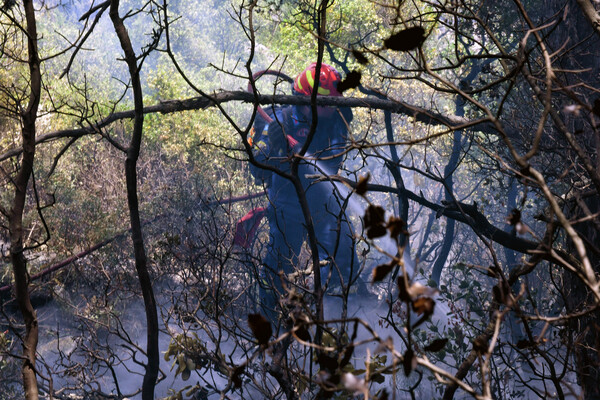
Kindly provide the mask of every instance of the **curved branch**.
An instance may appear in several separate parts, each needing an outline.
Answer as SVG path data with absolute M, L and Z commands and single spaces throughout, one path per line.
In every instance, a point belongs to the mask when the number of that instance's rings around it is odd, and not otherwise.
M 413 117 L 415 121 L 430 125 L 447 127 L 451 131 L 459 129 L 474 129 L 486 133 L 496 135 L 498 131 L 491 122 L 484 118 L 473 120 L 452 116 L 446 116 L 427 109 L 399 101 L 368 98 L 319 97 L 315 100 L 318 105 L 359 108 L 368 108 L 376 110 L 387 110 L 393 113 Z M 270 104 L 311 105 L 311 98 L 304 96 L 282 95 L 261 95 L 244 91 L 226 91 L 217 93 L 208 97 L 196 97 L 180 100 L 170 100 L 142 108 L 144 114 L 160 113 L 165 114 L 186 111 L 206 109 L 224 103 L 235 101 L 263 105 Z M 37 136 L 36 144 L 63 138 L 75 138 L 98 133 L 101 129 L 117 121 L 127 119 L 132 119 L 136 116 L 134 109 L 113 113 L 100 120 L 96 124 L 86 127 L 56 131 Z M 20 147 L 6 151 L 0 157 L 0 161 L 17 156 L 21 153 Z M 508 136 L 516 135 L 516 132 L 507 132 Z
M 555 249 L 547 249 L 543 243 L 533 241 L 518 237 L 495 226 L 490 223 L 483 213 L 479 211 L 476 204 L 469 204 L 457 202 L 436 204 L 426 199 L 422 194 L 418 195 L 415 193 L 406 189 L 399 189 L 383 185 L 373 184 L 367 184 L 367 191 L 380 192 L 390 192 L 394 193 L 401 190 L 409 199 L 430 209 L 436 212 L 441 216 L 445 216 L 459 222 L 467 224 L 479 234 L 507 248 L 526 254 L 541 254 L 541 258 L 572 270 L 573 266 L 578 267 L 581 263 L 571 255 L 561 250 Z M 338 180 L 347 184 L 352 187 L 355 187 L 357 183 L 346 178 L 337 176 L 327 178 Z
M 595 8 L 591 1 L 587 0 L 575 0 L 581 9 L 583 13 L 586 18 L 590 23 L 595 32 L 600 36 L 600 15 Z

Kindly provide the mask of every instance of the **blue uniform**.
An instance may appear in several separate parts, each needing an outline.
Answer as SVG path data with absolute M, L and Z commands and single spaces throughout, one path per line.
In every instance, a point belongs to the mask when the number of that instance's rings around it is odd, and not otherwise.
M 346 122 L 351 122 L 352 114 L 349 109 L 342 111 L 344 118 L 336 111 L 330 118 L 319 118 L 316 132 L 305 156 L 316 161 L 301 161 L 299 168 L 299 176 L 305 191 L 318 242 L 320 259 L 329 261 L 321 269 L 321 279 L 324 284 L 328 282 L 329 287 L 339 285 L 341 279 L 345 285 L 356 278 L 359 265 L 355 250 L 352 230 L 342 208 L 345 199 L 338 196 L 335 184 L 329 181 L 317 182 L 305 175 L 335 175 L 342 164 L 347 138 Z M 274 310 L 279 296 L 283 293 L 279 271 L 290 274 L 298 263 L 298 256 L 307 234 L 304 218 L 296 191 L 291 181 L 276 174 L 263 177 L 268 187 L 269 206 L 267 212 L 270 229 L 270 239 L 265 259 L 260 296 L 262 304 L 268 314 Z M 303 116 L 294 105 L 276 111 L 274 121 L 265 127 L 264 131 L 255 136 L 254 145 L 254 155 L 258 161 L 272 165 L 286 172 L 290 172 L 290 163 L 286 159 L 290 152 L 298 149 L 305 143 L 310 127 L 310 119 Z M 285 135 L 290 136 L 299 143 L 295 149 L 291 149 Z

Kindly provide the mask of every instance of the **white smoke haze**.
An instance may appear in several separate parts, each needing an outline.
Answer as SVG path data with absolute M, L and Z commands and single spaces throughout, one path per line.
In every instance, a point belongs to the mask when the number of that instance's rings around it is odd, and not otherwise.
M 65 377 L 54 380 L 55 387 L 75 387 L 79 385 L 95 389 L 107 394 L 116 394 L 117 384 L 121 393 L 135 393 L 141 385 L 143 370 L 133 359 L 144 360 L 138 350 L 136 357 L 132 356 L 132 350 L 136 345 L 143 349 L 145 342 L 145 329 L 143 305 L 138 298 L 122 299 L 123 303 L 113 321 L 103 321 L 121 329 L 120 334 L 131 339 L 129 343 L 107 332 L 92 341 L 87 340 L 90 336 L 81 334 L 85 326 L 92 327 L 93 321 L 86 321 L 92 325 L 83 325 L 72 318 L 73 310 L 67 309 L 62 310 L 51 303 L 40 310 L 40 327 L 46 334 L 40 340 L 40 354 L 47 365 L 58 365 L 59 354 L 63 365 L 89 365 L 89 354 L 85 350 L 97 350 L 100 357 L 104 352 L 97 345 L 102 344 L 112 354 L 110 366 L 100 363 L 96 376 L 88 382 L 83 375 L 75 379 Z M 195 281 L 194 273 L 181 271 L 174 280 L 155 284 L 160 311 L 166 324 L 161 326 L 160 345 L 161 352 L 165 352 L 172 338 L 180 334 L 191 334 L 183 329 L 187 324 L 182 325 L 177 313 L 173 314 L 173 307 L 186 307 L 168 294 L 179 296 L 189 289 L 190 285 L 203 283 Z M 168 375 L 157 386 L 156 396 L 165 397 L 176 391 L 203 381 L 210 381 L 215 388 L 224 388 L 228 382 L 228 376 L 205 369 L 193 371 L 189 380 L 185 381 L 176 373 L 178 365 L 173 366 L 176 356 L 167 361 L 161 357 L 161 370 Z M 391 327 L 382 327 L 380 322 L 387 312 L 385 296 L 364 301 L 360 297 L 352 296 L 348 304 L 347 314 L 349 318 L 358 318 L 374 328 L 381 338 L 395 337 L 397 332 Z M 205 313 L 199 313 L 195 316 L 206 323 L 203 328 L 195 331 L 206 346 L 206 353 L 215 352 L 218 346 L 221 353 L 228 354 L 234 364 L 243 364 L 248 351 L 239 348 L 238 339 L 227 335 L 215 344 L 214 340 L 219 334 L 219 327 Z M 377 343 L 370 341 L 370 331 L 360 327 L 356 341 L 367 343 L 356 348 L 352 363 L 356 369 L 363 369 L 367 356 L 375 357 Z M 327 296 L 325 300 L 326 319 L 337 320 L 342 314 L 341 299 Z M 349 207 L 359 218 L 364 212 L 365 204 L 357 195 L 351 195 Z M 396 244 L 390 238 L 377 239 L 379 247 L 391 254 L 395 254 Z M 444 331 L 446 315 L 438 316 L 442 306 L 439 302 L 433 319 L 440 332 Z M 310 362 L 310 357 L 301 346 L 294 346 L 293 353 L 299 362 Z M 56 298 L 64 297 L 64 303 L 76 303 L 77 295 L 64 293 L 64 288 Z M 406 252 L 404 258 L 408 276 L 413 276 L 414 266 Z M 418 392 L 425 396 L 434 392 L 434 386 L 421 385 Z M 343 197 L 350 195 L 349 189 L 341 183 L 338 188 Z M 91 298 L 96 297 L 86 293 L 87 300 L 77 303 L 86 309 Z M 237 318 L 239 324 L 245 324 L 245 315 L 232 315 L 227 318 Z M 277 388 L 277 382 L 265 374 L 262 379 L 269 381 L 272 388 Z M 82 309 L 79 313 L 89 319 L 95 314 Z M 374 265 L 369 265 L 363 274 L 368 278 Z M 402 385 L 415 381 L 413 377 L 397 384 Z M 394 344 L 401 353 L 405 350 L 401 343 Z M 260 359 L 270 363 L 270 355 L 264 355 Z M 219 398 L 216 392 L 208 398 Z M 246 390 L 259 390 L 250 385 Z M 197 372 L 201 374 L 202 380 L 198 380 Z M 242 285 L 237 290 L 244 289 Z
M 258 275 L 268 239 L 266 223 L 261 224 L 257 241 L 249 253 L 231 245 L 236 220 L 252 207 L 268 204 L 265 198 L 249 203 L 208 207 L 201 202 L 240 192 L 238 176 L 244 176 L 248 193 L 264 189 L 250 184 L 246 164 L 239 162 L 228 170 L 208 156 L 199 161 L 210 166 L 200 169 L 190 155 L 204 143 L 193 142 L 180 165 L 167 156 L 159 160 L 142 159 L 144 172 L 162 169 L 160 178 L 173 203 L 160 206 L 173 215 L 145 228 L 160 319 L 160 370 L 166 375 L 156 386 L 156 398 L 165 398 L 195 385 L 204 388 L 189 399 L 218 399 L 231 384 L 232 366 L 246 365 L 242 388 L 225 394 L 232 398 L 268 398 L 281 393 L 277 380 L 266 371 L 273 362 L 272 350 L 261 351 L 248 327 L 247 315 L 258 310 Z M 325 320 L 333 320 L 326 327 L 351 333 L 357 323 L 356 347 L 351 362 L 356 371 L 367 369 L 366 361 L 383 367 L 398 362 L 373 339 L 373 331 L 402 354 L 415 342 L 422 348 L 436 339 L 449 338 L 449 347 L 432 357 L 454 373 L 471 346 L 474 337 L 493 316 L 485 314 L 494 280 L 480 277 L 468 264 L 491 265 L 493 261 L 482 244 L 458 243 L 448 255 L 438 291 L 429 286 L 433 258 L 422 248 L 429 243 L 433 249 L 443 241 L 444 218 L 435 218 L 431 237 L 425 237 L 431 213 L 411 203 L 407 229 L 410 234 L 406 248 L 399 249 L 396 241 L 387 236 L 370 241 L 364 239 L 362 218 L 369 204 L 380 205 L 386 210 L 386 218 L 399 215 L 396 194 L 368 192 L 364 199 L 342 183 L 334 183 L 339 199 L 348 199 L 347 210 L 355 232 L 362 273 L 371 296 L 366 299 L 352 293 L 346 305 L 338 296 L 324 297 Z M 131 244 L 128 238 L 94 256 L 78 261 L 58 282 L 45 305 L 37 308 L 40 330 L 39 354 L 42 373 L 52 377 L 52 387 L 59 399 L 83 399 L 97 391 L 103 397 L 139 399 L 144 371 L 146 338 L 145 314 L 131 257 Z M 191 2 L 176 1 L 169 5 L 174 20 L 171 29 L 173 51 L 187 74 L 204 91 L 246 89 L 244 63 L 251 52 L 244 32 L 233 18 L 237 5 L 217 0 L 198 0 Z M 87 86 L 91 98 L 108 99 L 104 113 L 124 93 L 129 77 L 109 15 L 105 14 L 70 69 L 69 82 Z M 497 378 L 507 386 L 497 390 L 507 398 L 524 391 L 513 376 L 531 377 L 530 386 L 549 397 L 556 396 L 538 372 L 554 365 L 540 356 L 528 364 L 517 350 L 505 348 L 525 338 L 519 320 L 507 313 L 499 338 L 503 354 L 493 359 L 506 376 Z M 374 269 L 402 251 L 403 270 L 413 285 L 436 300 L 432 318 L 412 331 L 404 325 L 421 317 L 398 300 L 398 287 L 391 274 L 383 283 L 370 284 Z M 406 189 L 436 201 L 443 198 L 443 184 L 413 170 L 418 169 L 442 178 L 444 154 L 429 154 L 421 161 L 421 149 L 408 147 L 401 158 L 401 171 Z M 146 106 L 164 100 L 198 95 L 192 89 L 173 90 L 176 73 L 165 53 L 153 52 L 144 62 L 142 73 Z M 399 365 L 394 376 L 386 374 L 384 383 L 373 383 L 371 394 L 384 387 L 400 398 L 439 398 L 441 386 L 427 369 L 419 368 L 406 378 Z M 369 173 L 373 184 L 396 186 L 382 158 L 391 158 L 386 146 L 376 152 L 350 152 L 340 175 L 354 180 Z M 496 227 L 505 224 L 504 200 L 485 197 L 490 193 L 455 181 L 457 200 L 486 204 L 485 214 Z M 293 76 L 297 71 L 295 61 L 279 55 L 266 43 L 256 43 L 255 71 L 271 65 Z M 52 4 L 40 10 L 41 51 L 49 55 L 67 41 L 52 34 L 57 22 L 43 17 L 52 13 Z M 72 2 L 65 3 L 62 23 L 70 29 L 64 35 L 72 40 L 85 25 L 77 19 L 96 2 Z M 154 21 L 148 14 L 126 20 L 136 50 L 148 45 Z M 315 375 L 318 369 L 313 352 L 295 341 L 288 352 L 294 367 Z M 354 137 L 384 142 L 380 120 L 361 114 L 361 118 L 376 125 L 365 131 L 354 123 Z M 559 329 L 532 324 L 533 335 L 547 336 L 547 347 L 561 348 Z M 242 126 L 248 123 L 251 106 L 230 103 L 223 107 Z M 69 52 L 45 64 L 45 74 L 58 77 L 71 57 Z M 162 357 L 179 337 L 194 337 L 198 340 L 168 360 Z M 356 395 L 364 390 L 364 374 L 345 376 L 343 384 Z M 534 220 L 533 212 L 523 216 L 523 223 L 537 233 L 544 232 L 545 221 Z M 230 159 L 240 159 L 239 153 L 230 150 L 240 143 L 237 136 L 219 149 Z M 316 161 L 311 174 L 321 176 L 337 175 Z M 273 93 L 272 81 L 265 78 L 258 84 L 262 93 Z M 158 184 L 141 196 L 144 207 L 158 190 Z M 178 355 L 196 366 L 181 373 Z M 58 96 L 74 103 L 80 96 L 66 90 Z M 463 226 L 457 228 L 457 242 L 473 233 Z M 565 371 L 565 381 L 577 388 L 574 371 Z M 525 208 L 538 209 L 535 198 L 524 199 Z M 404 122 L 397 128 L 409 132 L 421 129 Z M 557 351 L 555 363 L 572 356 L 565 351 Z M 118 107 L 129 108 L 132 99 L 128 93 Z M 122 9 L 139 7 L 139 2 L 124 1 Z M 173 136 L 180 127 L 176 118 L 170 122 Z M 216 138 L 207 140 L 214 150 L 222 144 Z M 429 100 L 407 93 L 407 98 L 425 103 Z M 461 165 L 455 174 L 469 174 L 469 168 Z M 193 172 L 170 171 L 182 165 Z M 476 383 L 480 377 L 474 371 L 468 380 Z M 541 398 L 532 391 L 520 398 Z M 287 84 L 277 88 L 278 92 L 289 93 Z M 59 200 L 73 194 L 57 191 Z M 43 392 L 49 389 L 48 381 L 41 379 Z M 302 281 L 310 292 L 310 276 Z M 145 172 L 140 173 L 140 182 L 147 184 Z M 218 110 L 203 111 L 221 118 Z M 549 304 L 559 315 L 561 306 Z M 211 181 L 205 186 L 190 181 Z M 412 394 L 407 389 L 419 384 Z M 348 321 L 338 322 L 343 315 Z

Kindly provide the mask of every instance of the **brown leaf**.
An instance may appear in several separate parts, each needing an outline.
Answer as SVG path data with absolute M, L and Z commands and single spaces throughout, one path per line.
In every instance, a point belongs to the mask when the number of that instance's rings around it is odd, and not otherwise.
M 492 288 L 492 295 L 493 301 L 497 303 L 501 303 L 503 302 L 502 295 L 500 288 L 496 285 Z
M 385 210 L 380 206 L 370 204 L 367 208 L 365 212 L 364 221 L 365 226 L 367 229 L 367 238 L 372 239 L 384 236 L 387 232 L 387 231 L 384 225 Z
M 366 228 L 370 227 L 374 225 L 382 225 L 384 222 L 385 210 L 380 206 L 370 204 L 367 208 L 365 212 L 364 221 Z
M 248 314 L 248 323 L 251 330 L 260 345 L 267 345 L 272 335 L 272 328 L 270 323 L 263 315 L 259 314 Z
M 427 316 L 432 314 L 435 306 L 435 301 L 428 297 L 420 297 L 412 302 L 412 306 L 413 310 L 418 314 L 423 314 Z
M 391 216 L 388 221 L 387 226 L 388 231 L 389 229 L 390 235 L 391 237 L 395 238 L 399 236 L 400 234 L 407 235 L 408 235 L 408 233 L 405 228 L 406 224 L 402 218 Z
M 478 353 L 482 354 L 486 352 L 488 348 L 487 340 L 481 337 L 477 337 L 473 342 L 473 349 L 477 351 Z
M 386 389 L 384 389 L 378 394 L 377 399 L 378 400 L 388 400 L 389 398 L 389 397 L 388 393 Z
M 594 100 L 594 104 L 592 109 L 593 113 L 600 117 L 600 98 L 598 98 Z
M 360 378 L 349 372 L 347 372 L 342 375 L 342 382 L 346 390 L 356 395 L 363 393 L 368 390 L 366 383 L 364 378 Z
M 422 296 L 429 297 L 433 296 L 438 293 L 438 289 L 428 286 L 426 286 L 418 282 L 414 282 L 408 289 L 408 293 L 411 299 L 415 299 Z
M 421 27 L 411 27 L 392 35 L 387 39 L 384 40 L 384 45 L 387 49 L 399 51 L 409 51 L 417 48 L 421 46 L 425 40 L 425 30 Z
M 233 368 L 232 374 L 231 376 L 231 380 L 235 388 L 240 388 L 242 385 L 242 373 L 243 373 L 245 369 L 245 365 L 241 365 Z
M 358 195 L 364 196 L 366 194 L 368 182 L 370 178 L 370 174 L 368 172 L 367 174 L 361 177 L 358 182 L 356 186 L 355 191 Z
M 374 382 L 382 384 L 385 382 L 385 376 L 379 373 L 375 373 L 370 376 L 370 380 L 373 382 Z
M 531 341 L 524 339 L 522 339 L 517 342 L 516 347 L 520 349 L 525 349 L 530 347 L 534 345 L 533 344 Z
M 338 93 L 342 93 L 347 90 L 358 87 L 360 83 L 362 75 L 359 71 L 352 71 L 347 74 L 345 79 L 338 83 L 337 88 Z
M 443 349 L 449 340 L 446 338 L 442 338 L 440 339 L 436 339 L 424 348 L 425 351 L 432 352 L 437 352 Z
M 508 223 L 513 226 L 517 225 L 521 220 L 521 211 L 516 208 L 512 210 L 510 215 L 507 218 L 507 223 Z
M 379 265 L 373 269 L 372 277 L 372 281 L 373 283 L 382 281 L 393 269 L 397 264 L 395 260 L 392 260 L 390 263 L 384 264 Z
M 397 280 L 398 287 L 399 291 L 399 299 L 404 302 L 408 302 L 411 301 L 411 297 L 407 289 L 407 285 L 403 276 L 399 276 Z
M 352 53 L 355 58 L 360 64 L 365 65 L 369 64 L 369 61 L 367 57 L 361 52 L 355 49 L 352 49 Z
M 500 282 L 492 288 L 492 293 L 494 301 L 499 302 L 497 303 L 504 304 L 511 307 L 512 301 L 510 297 L 510 288 L 508 284 L 505 280 L 500 280 Z
M 301 340 L 306 342 L 310 342 L 311 341 L 311 337 L 310 333 L 305 324 L 300 324 L 302 325 L 297 325 L 297 329 L 295 331 L 295 335 Z
M 521 222 L 520 222 L 516 224 L 515 229 L 517 233 L 522 234 L 522 235 L 527 233 L 530 231 L 529 227 L 525 224 Z
M 367 229 L 367 236 L 369 239 L 373 239 L 385 236 L 387 232 L 386 228 L 382 225 L 374 225 Z
M 409 376 L 410 372 L 417 366 L 417 359 L 415 355 L 413 350 L 410 348 L 404 353 L 403 359 L 404 357 L 403 362 L 404 372 L 406 376 Z
M 322 352 L 320 352 L 317 358 L 317 360 L 322 370 L 326 371 L 333 372 L 338 368 L 338 362 L 337 358 L 336 358 L 329 356 Z

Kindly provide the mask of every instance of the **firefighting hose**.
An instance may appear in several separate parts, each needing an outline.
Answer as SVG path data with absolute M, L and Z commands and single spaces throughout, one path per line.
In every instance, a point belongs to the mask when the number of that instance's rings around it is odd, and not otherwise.
M 271 75 L 276 76 L 289 83 L 293 85 L 293 79 L 287 75 L 279 71 L 273 70 L 263 70 L 253 73 L 252 77 L 255 82 L 264 75 Z M 265 120 L 267 124 L 271 123 L 273 120 L 264 110 L 259 104 L 257 110 L 258 114 Z M 247 91 L 253 94 L 253 88 L 251 83 L 248 83 Z

